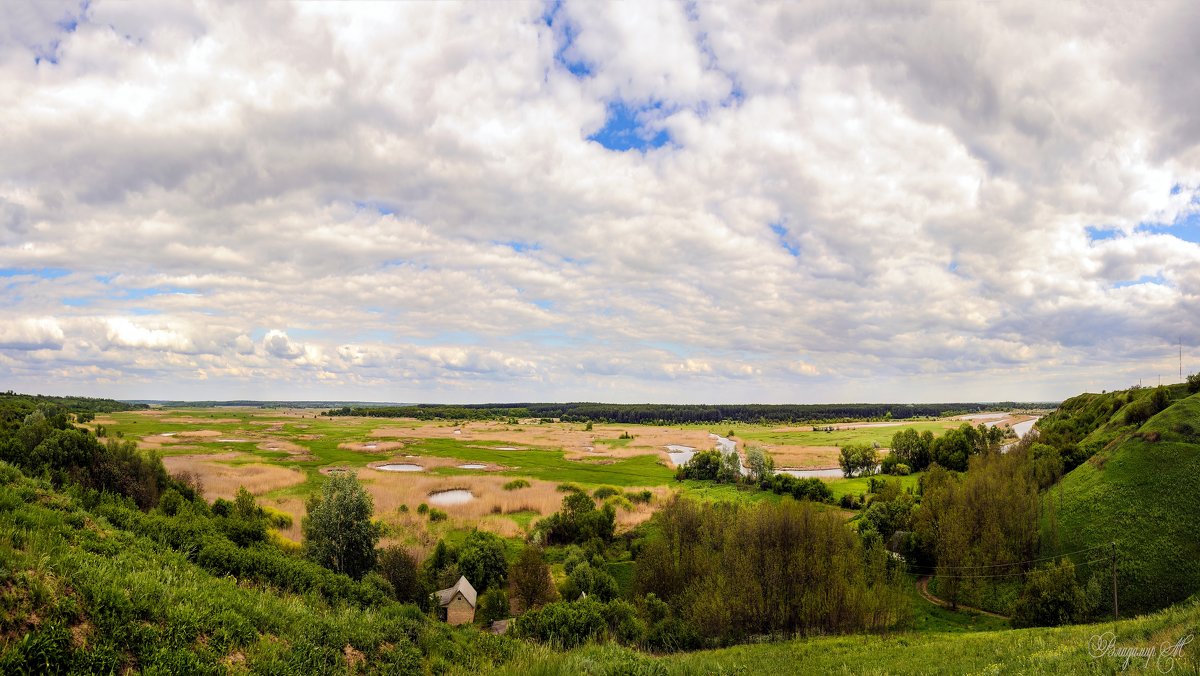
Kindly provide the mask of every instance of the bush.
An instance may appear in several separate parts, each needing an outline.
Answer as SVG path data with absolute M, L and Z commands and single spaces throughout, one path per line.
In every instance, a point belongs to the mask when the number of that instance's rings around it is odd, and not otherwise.
M 593 497 L 602 501 L 610 497 L 615 496 L 620 494 L 620 490 L 608 486 L 604 486 L 594 490 Z
M 556 488 L 557 492 L 570 493 L 576 493 L 585 494 L 586 492 L 580 485 L 568 482 L 559 484 Z
M 508 570 L 504 541 L 495 534 L 476 530 L 469 534 L 459 550 L 457 561 L 460 573 L 466 577 L 477 591 L 483 592 L 503 584 L 507 578 Z
M 503 484 L 503 489 L 507 491 L 512 491 L 524 488 L 530 487 L 530 482 L 524 479 L 517 479 Z
M 1186 380 L 1187 386 L 1187 391 L 1190 393 L 1195 393 L 1200 392 L 1200 372 L 1188 376 Z
M 447 520 L 448 514 L 444 511 L 432 507 L 428 512 L 429 521 L 434 523 Z
M 561 649 L 569 649 L 603 637 L 607 627 L 602 611 L 603 604 L 590 600 L 575 603 L 562 601 L 551 603 L 539 609 L 529 611 L 514 621 L 512 630 L 515 637 L 530 639 L 551 645 Z
M 418 514 L 423 515 L 427 514 L 429 510 L 429 506 L 425 503 L 421 503 L 416 510 Z
M 606 604 L 603 610 L 603 615 L 611 636 L 623 645 L 634 646 L 640 645 L 645 639 L 647 630 L 645 622 L 639 617 L 636 608 L 630 603 L 622 599 L 616 599 Z
M 479 608 L 476 619 L 486 625 L 494 621 L 507 618 L 510 614 L 510 609 L 507 595 L 502 588 L 492 588 L 481 594 L 479 598 Z
M 635 503 L 647 504 L 651 502 L 653 498 L 653 493 L 647 489 L 635 492 L 626 492 L 625 496 L 630 502 Z
M 654 624 L 648 633 L 646 640 L 647 647 L 654 651 L 673 652 L 691 650 L 701 647 L 701 638 L 694 628 L 678 618 L 669 617 Z
M 410 552 L 398 545 L 393 545 L 379 551 L 377 558 L 377 571 L 392 585 L 394 597 L 399 601 L 404 602 L 419 603 L 428 595 L 421 581 L 419 567 L 417 560 Z
M 1015 605 L 1012 623 L 1014 627 L 1054 626 L 1082 621 L 1087 609 L 1087 599 L 1076 578 L 1074 564 L 1065 559 L 1030 573 L 1020 597 Z

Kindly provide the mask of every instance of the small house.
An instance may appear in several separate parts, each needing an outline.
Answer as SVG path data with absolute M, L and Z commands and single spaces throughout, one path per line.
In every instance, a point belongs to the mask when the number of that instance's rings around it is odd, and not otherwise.
M 445 610 L 445 620 L 452 625 L 467 624 L 473 622 L 477 601 L 477 595 L 476 591 L 465 577 L 461 576 L 457 582 L 452 587 L 435 592 L 437 597 L 440 608 Z

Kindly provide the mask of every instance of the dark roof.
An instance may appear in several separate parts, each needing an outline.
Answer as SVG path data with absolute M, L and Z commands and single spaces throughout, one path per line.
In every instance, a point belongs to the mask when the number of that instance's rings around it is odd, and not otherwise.
M 452 602 L 456 594 L 460 592 L 472 607 L 476 606 L 477 595 L 476 591 L 464 576 L 460 576 L 459 580 L 452 587 L 442 590 L 436 592 L 440 606 L 447 606 Z

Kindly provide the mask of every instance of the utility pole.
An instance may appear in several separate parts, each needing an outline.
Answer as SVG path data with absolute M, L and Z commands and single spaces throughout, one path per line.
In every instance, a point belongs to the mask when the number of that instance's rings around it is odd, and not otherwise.
M 1115 540 L 1112 544 L 1112 573 L 1113 595 L 1113 605 L 1114 621 L 1119 621 L 1119 609 L 1118 604 L 1116 567 L 1117 565 L 1117 552 Z

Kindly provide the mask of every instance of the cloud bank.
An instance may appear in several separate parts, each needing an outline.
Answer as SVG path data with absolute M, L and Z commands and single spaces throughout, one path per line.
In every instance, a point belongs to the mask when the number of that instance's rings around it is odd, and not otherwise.
M 1194 3 L 1080 5 L 935 3 L 789 4 L 596 3 L 136 4 L 4 3 L 0 14 L 0 264 L 0 381 L 17 390 L 153 398 L 306 398 L 452 402 L 542 400 L 783 402 L 1045 399 L 1178 376 L 1177 342 L 1194 372 L 1200 362 L 1200 76 L 1194 68 L 1200 13 Z

